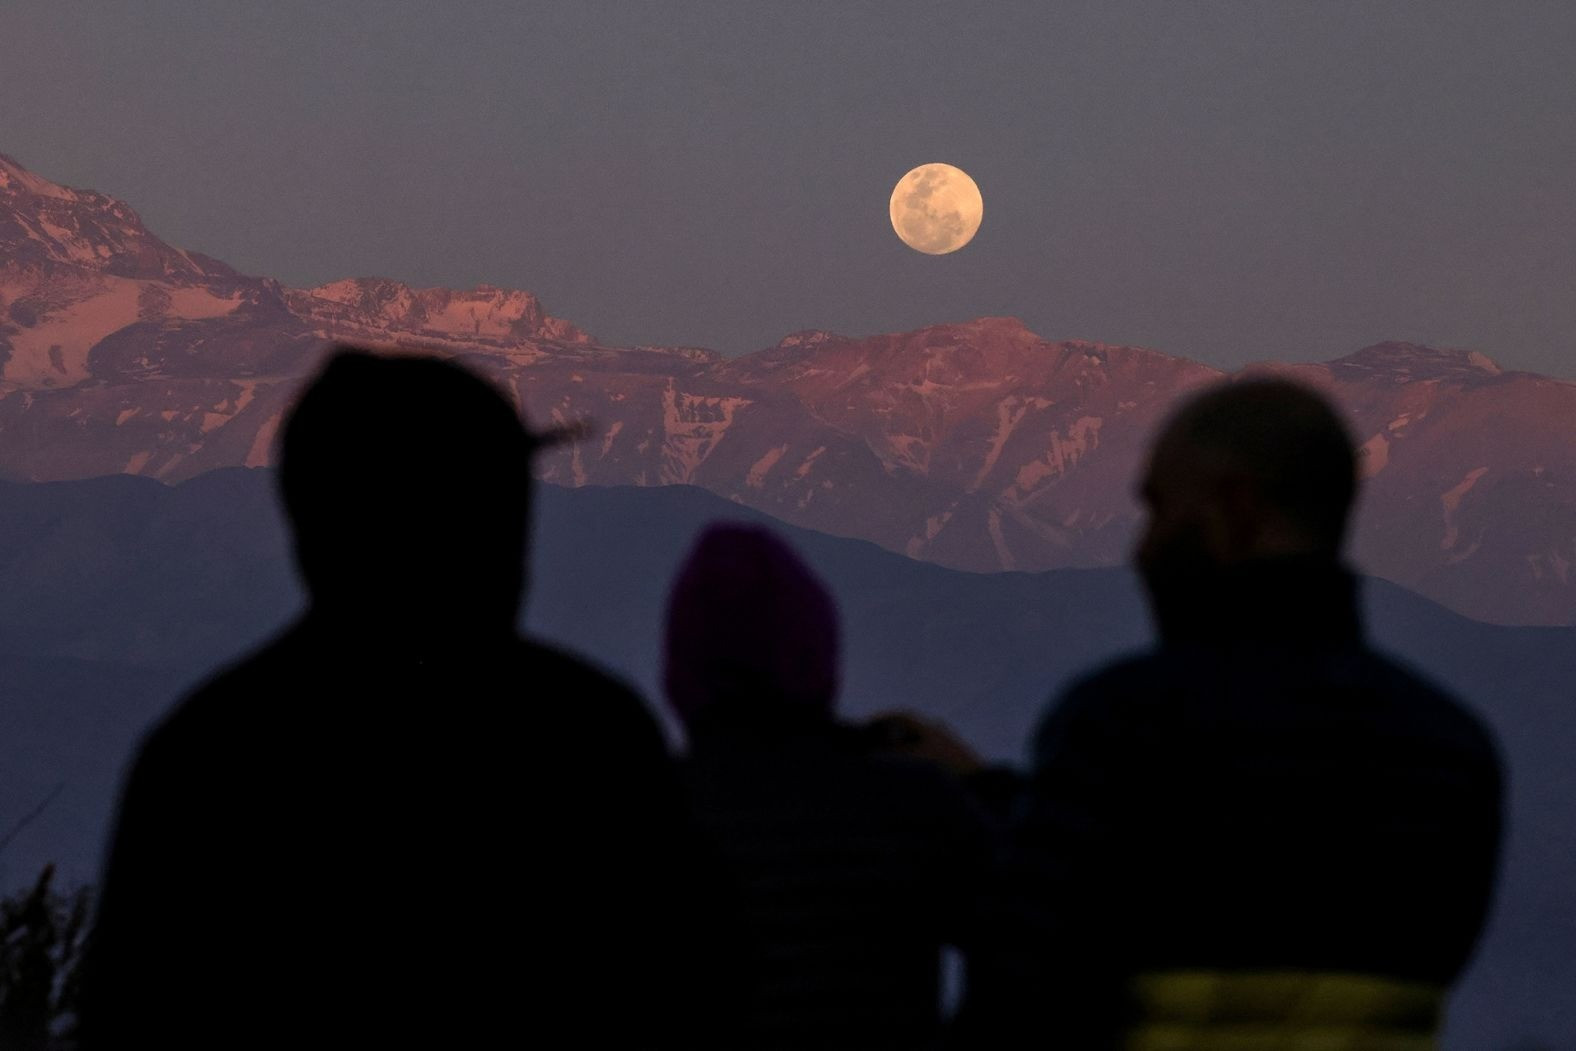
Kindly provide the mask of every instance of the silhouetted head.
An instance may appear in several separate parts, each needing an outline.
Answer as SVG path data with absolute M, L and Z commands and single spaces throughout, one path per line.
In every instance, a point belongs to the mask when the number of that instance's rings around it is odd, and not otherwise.
M 296 554 L 316 612 L 348 627 L 428 635 L 487 635 L 512 631 L 523 592 L 532 459 L 537 443 L 511 402 L 489 382 L 453 362 L 425 356 L 385 356 L 345 347 L 334 354 L 300 399 L 286 422 L 281 447 L 279 478 L 285 507 L 294 528 Z
M 667 622 L 665 685 L 670 706 L 688 726 L 703 712 L 713 713 L 725 706 L 789 709 L 830 717 L 838 687 L 839 633 L 836 606 L 825 587 L 790 548 L 766 529 L 743 525 L 715 525 L 703 534 L 678 574 L 671 594 Z
M 1278 379 L 1255 379 L 1217 385 L 1188 401 L 1164 426 L 1154 446 L 1141 492 L 1149 516 L 1136 559 L 1153 593 L 1174 583 L 1189 586 L 1201 576 L 1247 561 L 1280 556 L 1306 556 L 1337 560 L 1356 489 L 1356 452 L 1346 427 L 1324 398 L 1300 384 Z

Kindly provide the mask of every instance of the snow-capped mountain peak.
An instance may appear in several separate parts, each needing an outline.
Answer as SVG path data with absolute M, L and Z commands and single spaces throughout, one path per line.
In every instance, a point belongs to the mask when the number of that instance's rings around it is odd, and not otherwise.
M 220 466 L 268 464 L 283 415 L 328 343 L 340 340 L 453 355 L 492 375 L 539 424 L 585 423 L 592 435 L 541 457 L 541 477 L 565 485 L 696 485 L 806 527 L 872 541 L 915 558 L 978 571 L 1116 564 L 1127 557 L 1140 516 L 1132 492 L 1150 436 L 1180 396 L 1225 376 L 1220 370 L 1147 348 L 1041 337 L 1018 319 L 991 317 L 863 337 L 803 329 L 754 354 L 728 360 L 701 348 L 603 347 L 523 290 L 420 288 L 387 278 L 351 278 L 297 291 L 170 246 L 150 233 L 127 205 L 99 194 L 57 186 L 7 159 L 0 163 L 0 475 L 54 480 L 124 472 L 180 480 Z M 1472 615 L 1511 622 L 1576 623 L 1576 384 L 1502 369 L 1482 353 L 1382 342 L 1330 362 L 1258 366 L 1316 384 L 1341 405 L 1362 448 L 1364 487 L 1354 551 L 1360 565 Z
M 149 232 L 136 212 L 122 201 L 99 193 L 65 187 L 35 175 L 7 156 L 0 155 L 0 260 L 9 268 L 26 265 L 75 267 L 121 277 L 189 281 L 236 276 L 232 270 L 212 260 L 176 249 Z
M 1331 362 L 1330 367 L 1337 370 L 1360 371 L 1407 380 L 1441 379 L 1448 377 L 1480 380 L 1501 374 L 1503 370 L 1493 359 L 1480 351 L 1436 348 L 1412 343 L 1391 341 L 1372 345 Z

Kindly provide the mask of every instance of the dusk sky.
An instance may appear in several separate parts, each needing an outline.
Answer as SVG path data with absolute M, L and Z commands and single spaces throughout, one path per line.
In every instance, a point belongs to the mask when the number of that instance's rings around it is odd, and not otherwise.
M 1510 366 L 1576 376 L 1576 4 L 1292 3 L 869 4 L 412 2 L 293 0 L 241 3 L 9 0 L 0 6 L 0 149 L 47 178 L 125 198 L 163 238 L 298 286 L 361 274 L 460 288 L 483 282 L 526 289 L 606 342 L 685 344 L 745 353 L 806 327 L 863 335 L 985 315 L 1016 314 L 1045 337 L 1139 343 L 1227 367 L 1260 358 L 1327 359 L 1388 338 L 1480 349 Z M 952 256 L 921 256 L 892 234 L 886 204 L 894 183 L 913 166 L 937 160 L 963 167 L 982 189 L 985 219 L 974 242 Z

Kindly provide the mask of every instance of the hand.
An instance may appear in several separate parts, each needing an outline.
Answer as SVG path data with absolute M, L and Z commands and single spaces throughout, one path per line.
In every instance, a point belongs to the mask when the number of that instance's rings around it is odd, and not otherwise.
M 982 769 L 983 761 L 962 739 L 943 723 L 926 719 L 910 712 L 896 711 L 876 715 L 864 724 L 886 750 L 937 764 L 961 776 Z

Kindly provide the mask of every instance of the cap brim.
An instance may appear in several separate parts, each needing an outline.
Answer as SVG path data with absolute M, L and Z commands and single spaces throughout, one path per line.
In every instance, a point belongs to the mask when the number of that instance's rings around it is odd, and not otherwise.
M 592 428 L 589 422 L 582 420 L 534 431 L 528 433 L 533 453 L 563 445 L 583 441 L 591 436 Z

